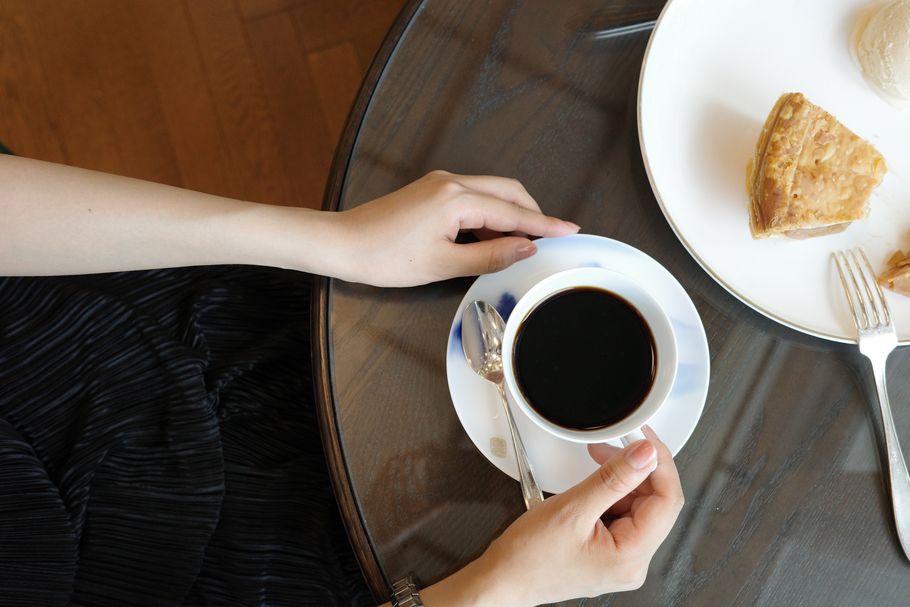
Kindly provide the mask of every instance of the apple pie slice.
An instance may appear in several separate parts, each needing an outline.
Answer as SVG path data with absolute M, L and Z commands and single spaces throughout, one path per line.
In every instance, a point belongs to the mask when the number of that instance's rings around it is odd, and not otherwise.
M 781 96 L 767 118 L 748 169 L 748 188 L 751 200 L 751 227 L 753 238 L 761 238 L 781 234 L 798 238 L 828 234 L 844 230 L 850 223 L 867 215 L 870 195 L 883 178 L 887 169 L 884 159 L 872 146 L 849 130 L 826 111 L 811 103 L 800 93 L 788 93 Z
M 910 253 L 904 254 L 901 250 L 897 250 L 888 261 L 888 267 L 877 279 L 880 285 L 887 288 L 904 295 L 910 296 Z

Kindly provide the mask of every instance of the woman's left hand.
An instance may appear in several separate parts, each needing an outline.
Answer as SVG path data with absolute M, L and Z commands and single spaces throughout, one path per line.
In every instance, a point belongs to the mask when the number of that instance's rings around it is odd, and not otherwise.
M 498 271 L 535 253 L 537 248 L 527 236 L 559 236 L 577 233 L 579 227 L 575 224 L 542 214 L 536 202 L 517 180 L 490 176 L 462 176 L 440 171 L 434 171 L 397 191 L 338 215 L 337 220 L 345 247 L 339 247 L 345 257 L 340 278 L 380 286 L 411 286 L 461 276 L 470 276 Z M 479 242 L 464 244 L 455 243 L 460 231 L 473 231 L 480 238 Z

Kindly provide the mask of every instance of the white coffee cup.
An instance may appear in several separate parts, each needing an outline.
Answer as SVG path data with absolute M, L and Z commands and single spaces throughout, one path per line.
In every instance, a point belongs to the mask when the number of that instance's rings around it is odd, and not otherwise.
M 666 314 L 652 295 L 631 278 L 623 274 L 600 268 L 587 267 L 563 271 L 548 277 L 536 284 L 519 299 L 506 323 L 502 346 L 503 366 L 506 386 L 514 402 L 540 427 L 551 434 L 566 440 L 582 443 L 597 443 L 620 439 L 624 445 L 644 437 L 640 430 L 662 407 L 673 386 L 677 368 L 677 343 L 672 326 Z M 656 353 L 656 367 L 651 388 L 641 404 L 622 420 L 608 426 L 589 430 L 567 428 L 554 423 L 542 416 L 527 402 L 517 380 L 513 361 L 515 341 L 519 327 L 540 304 L 563 291 L 584 287 L 601 289 L 619 296 L 637 310 L 650 329 Z

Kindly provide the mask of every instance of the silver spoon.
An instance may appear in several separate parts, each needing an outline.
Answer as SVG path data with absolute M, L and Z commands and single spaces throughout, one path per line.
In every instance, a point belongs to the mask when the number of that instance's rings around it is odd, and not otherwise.
M 535 477 L 509 407 L 504 389 L 504 379 L 502 359 L 502 338 L 505 324 L 497 310 L 491 305 L 482 301 L 473 301 L 465 309 L 462 322 L 462 342 L 464 353 L 470 367 L 482 377 L 496 385 L 510 430 L 519 472 L 523 496 L 528 510 L 543 501 L 543 496 Z

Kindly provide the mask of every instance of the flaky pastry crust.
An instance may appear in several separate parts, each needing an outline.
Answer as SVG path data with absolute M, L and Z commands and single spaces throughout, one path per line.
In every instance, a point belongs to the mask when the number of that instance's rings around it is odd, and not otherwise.
M 852 222 L 867 216 L 869 199 L 873 190 L 882 181 L 887 169 L 884 158 L 873 146 L 849 130 L 830 114 L 810 102 L 800 93 L 788 93 L 781 96 L 770 113 L 763 128 L 748 170 L 748 188 L 751 200 L 750 222 L 753 238 L 761 238 L 781 234 L 797 238 L 821 235 L 843 230 Z
M 905 295 L 910 296 L 910 253 L 906 254 L 899 250 L 891 256 L 887 263 L 888 267 L 882 274 L 877 277 L 879 284 L 884 287 Z

